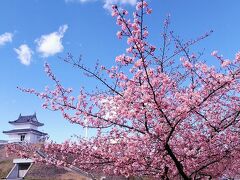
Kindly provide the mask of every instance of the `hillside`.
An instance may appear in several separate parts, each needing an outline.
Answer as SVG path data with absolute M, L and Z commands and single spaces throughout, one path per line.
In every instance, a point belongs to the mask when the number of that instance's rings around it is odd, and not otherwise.
M 8 157 L 10 158 L 6 157 L 6 153 L 3 145 L 0 145 L 0 178 L 2 178 L 6 177 L 8 173 L 11 169 L 13 165 L 12 160 L 12 158 Z
M 48 165 L 49 166 L 42 164 L 37 164 L 37 163 L 32 166 L 32 167 L 25 178 L 25 179 L 30 180 L 85 180 L 87 179 L 83 177 L 71 172 L 69 172 L 63 169 Z M 6 153 L 3 145 L 0 145 L 0 179 L 1 179 L 5 178 L 10 171 L 13 166 L 13 165 L 12 161 L 14 157 L 6 157 Z
M 24 179 L 29 180 L 86 180 L 88 179 L 75 173 L 69 172 L 64 169 L 60 168 L 50 165 L 35 163 L 31 168 L 27 174 Z M 6 153 L 3 145 L 0 145 L 0 179 L 2 179 L 6 177 L 10 171 L 13 166 L 12 159 L 13 161 L 14 157 L 6 157 Z M 119 177 L 114 176 L 110 176 L 105 179 L 107 180 L 126 180 L 126 178 L 118 176 Z M 138 180 L 140 179 L 149 180 L 152 178 L 137 178 L 131 177 L 130 180 Z M 103 173 L 99 173 L 99 175 Z
M 62 180 L 85 180 L 87 179 L 83 177 L 71 172 L 69 172 L 63 169 L 52 166 L 48 166 L 43 164 L 34 164 L 30 170 L 25 178 L 25 179 L 30 180 L 51 180 L 55 179 Z

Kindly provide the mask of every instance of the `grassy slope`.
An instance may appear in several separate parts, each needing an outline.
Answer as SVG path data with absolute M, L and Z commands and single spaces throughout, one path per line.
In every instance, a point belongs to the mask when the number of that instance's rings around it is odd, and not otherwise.
M 12 161 L 10 160 L 3 160 L 5 161 L 1 161 L 0 164 L 0 179 L 3 178 L 5 178 L 7 175 L 9 171 L 10 173 L 10 171 L 13 166 Z
M 0 179 L 3 178 L 5 178 L 13 166 L 13 164 L 11 158 L 6 157 L 6 153 L 4 147 L 5 146 L 0 145 Z
M 76 174 L 69 172 L 68 172 L 63 169 L 58 168 L 51 166 L 42 165 L 38 164 L 34 164 L 30 170 L 25 178 L 25 179 L 30 180 L 85 180 L 85 178 Z M 5 160 L 0 162 L 0 179 L 3 178 L 5 178 L 10 171 L 13 166 L 12 160 Z
M 85 178 L 76 174 L 69 172 L 63 169 L 58 168 L 53 166 L 49 166 L 41 164 L 34 164 L 30 170 L 25 178 L 25 179 L 30 180 L 85 180 Z M 4 147 L 5 146 L 0 145 L 0 179 L 5 178 L 10 171 L 13 166 L 12 159 L 13 161 L 13 157 L 6 157 L 6 153 Z
M 63 169 L 52 166 L 50 166 L 42 164 L 34 164 L 30 170 L 25 178 L 25 179 L 30 180 L 55 180 L 53 179 L 62 180 L 85 180 L 85 178 L 76 174 L 69 172 Z

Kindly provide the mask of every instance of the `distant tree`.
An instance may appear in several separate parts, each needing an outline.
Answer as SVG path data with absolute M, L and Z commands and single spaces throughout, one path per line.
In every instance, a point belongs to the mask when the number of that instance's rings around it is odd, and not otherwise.
M 230 178 L 237 177 L 240 172 L 240 55 L 238 52 L 233 60 L 226 59 L 215 51 L 210 54 L 220 63 L 215 67 L 201 60 L 203 55 L 190 52 L 190 47 L 210 34 L 209 32 L 195 40 L 183 42 L 169 30 L 169 16 L 165 21 L 162 35 L 163 45 L 159 49 L 148 42 L 148 31 L 144 23 L 145 17 L 152 12 L 146 1 L 140 0 L 136 6 L 136 11 L 133 15 L 133 19 L 128 19 L 128 11 L 118 8 L 115 4 L 112 8 L 112 16 L 116 17 L 120 30 L 117 34 L 119 39 L 127 39 L 128 48 L 125 53 L 116 57 L 116 65 L 110 68 L 97 65 L 95 70 L 91 71 L 78 60 L 75 60 L 70 54 L 63 60 L 84 71 L 87 75 L 96 79 L 105 86 L 102 91 L 98 89 L 93 93 L 88 93 L 83 88 L 77 98 L 72 96 L 72 89 L 64 88 L 52 72 L 48 64 L 44 65 L 47 75 L 57 84 L 54 90 L 46 89 L 42 94 L 33 89 L 22 89 L 22 91 L 34 94 L 44 100 L 43 108 L 62 112 L 64 118 L 73 123 L 85 127 L 96 129 L 96 135 L 88 139 L 81 138 L 76 142 L 67 141 L 62 144 L 51 143 L 43 146 L 41 150 L 47 154 L 50 159 L 35 158 L 45 162 L 67 167 L 74 166 L 88 172 L 97 172 L 101 171 L 108 175 L 117 175 L 147 177 L 159 179 L 201 179 Z M 28 156 L 30 147 L 27 152 L 21 152 L 23 156 Z

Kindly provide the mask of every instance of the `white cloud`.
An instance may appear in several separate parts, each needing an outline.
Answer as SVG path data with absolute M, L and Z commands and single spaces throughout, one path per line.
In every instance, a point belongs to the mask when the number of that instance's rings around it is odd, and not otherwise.
M 13 50 L 18 54 L 18 58 L 22 64 L 27 65 L 27 66 L 30 65 L 33 52 L 28 46 L 27 44 L 24 44 L 20 45 L 18 49 L 16 48 Z
M 133 6 L 134 5 L 137 3 L 137 0 L 104 0 L 104 6 L 102 6 L 106 9 L 111 10 L 111 6 L 114 4 L 128 4 Z
M 37 51 L 42 54 L 43 57 L 47 57 L 52 56 L 58 53 L 63 51 L 64 48 L 62 44 L 62 39 L 64 36 L 64 34 L 68 28 L 68 25 L 63 25 L 61 26 L 60 26 L 58 31 L 46 35 L 42 35 L 39 39 L 36 39 L 35 41 L 37 44 Z
M 1 35 L 0 36 L 0 46 L 2 46 L 9 42 L 12 42 L 13 34 L 8 32 L 5 33 Z

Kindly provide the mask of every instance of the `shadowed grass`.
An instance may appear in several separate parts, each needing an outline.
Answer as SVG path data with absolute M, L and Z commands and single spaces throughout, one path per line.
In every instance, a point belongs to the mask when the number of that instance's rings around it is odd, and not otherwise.
M 13 166 L 13 164 L 11 160 L 2 160 L 4 161 L 0 161 L 0 179 L 5 178 L 8 174 Z

